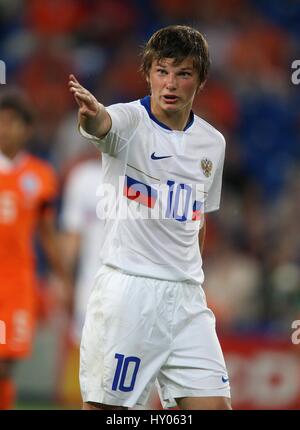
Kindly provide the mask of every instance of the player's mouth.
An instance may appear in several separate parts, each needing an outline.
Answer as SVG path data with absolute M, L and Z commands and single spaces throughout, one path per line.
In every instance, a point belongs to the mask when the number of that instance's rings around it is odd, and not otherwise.
M 162 97 L 163 101 L 167 104 L 172 104 L 176 103 L 179 99 L 180 98 L 175 95 L 163 95 Z

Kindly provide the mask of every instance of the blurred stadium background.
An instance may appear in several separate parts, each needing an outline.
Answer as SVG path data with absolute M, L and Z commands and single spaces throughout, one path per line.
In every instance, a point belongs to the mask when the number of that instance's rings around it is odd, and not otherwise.
M 218 331 L 229 369 L 234 407 L 250 409 L 283 409 L 300 408 L 300 345 L 292 343 L 292 321 L 300 319 L 300 172 L 300 87 L 291 83 L 292 62 L 300 57 L 300 2 L 295 0 L 26 0 L 0 0 L 0 59 L 6 62 L 7 72 L 5 87 L 18 86 L 27 91 L 39 115 L 38 128 L 29 146 L 31 152 L 51 162 L 60 176 L 62 191 L 66 175 L 72 166 L 85 156 L 88 144 L 83 142 L 76 129 L 76 106 L 68 92 L 67 79 L 71 72 L 106 105 L 141 98 L 148 89 L 138 72 L 140 47 L 154 31 L 163 26 L 176 23 L 193 25 L 207 36 L 212 59 L 210 77 L 193 110 L 225 134 L 227 145 L 221 210 L 209 218 L 205 252 L 206 292 L 210 306 L 216 314 Z M 56 408 L 69 409 L 78 407 L 78 391 L 76 365 L 66 359 L 68 349 L 66 315 L 54 309 L 39 325 L 33 356 L 18 365 L 16 376 L 19 388 L 18 408 Z M 39 268 L 42 281 L 46 263 L 40 258 Z

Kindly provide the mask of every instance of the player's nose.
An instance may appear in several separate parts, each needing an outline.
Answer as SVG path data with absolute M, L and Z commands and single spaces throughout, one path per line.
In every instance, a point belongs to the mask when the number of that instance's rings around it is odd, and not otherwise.
M 167 77 L 166 83 L 166 87 L 167 89 L 172 90 L 176 89 L 176 78 L 174 74 L 170 73 L 169 73 Z

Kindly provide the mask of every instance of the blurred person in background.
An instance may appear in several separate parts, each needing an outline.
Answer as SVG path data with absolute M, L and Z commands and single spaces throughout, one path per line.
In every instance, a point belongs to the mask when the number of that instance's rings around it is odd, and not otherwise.
M 79 120 L 81 133 L 96 144 L 103 154 L 103 183 L 111 188 L 105 202 L 128 207 L 130 215 L 124 219 L 117 214 L 106 219 L 100 269 L 97 273 L 93 290 L 89 300 L 81 345 L 80 382 L 85 409 L 122 409 L 146 403 L 152 385 L 157 377 L 164 407 L 178 406 L 183 409 L 230 409 L 230 388 L 224 359 L 215 330 L 214 316 L 207 306 L 203 289 L 202 253 L 205 229 L 204 213 L 219 209 L 225 146 L 224 138 L 216 129 L 195 115 L 191 109 L 195 97 L 206 81 L 210 61 L 206 39 L 197 30 L 186 26 L 170 26 L 157 31 L 149 40 L 143 52 L 142 69 L 150 88 L 150 95 L 130 103 L 120 103 L 106 108 L 71 75 L 69 86 L 79 106 Z M 131 219 L 136 204 L 147 216 L 156 203 L 166 210 L 165 218 L 160 215 L 158 219 Z M 167 198 L 156 196 L 153 187 L 164 183 L 171 187 Z M 183 215 L 178 207 L 181 190 L 187 191 Z M 201 191 L 194 189 L 201 183 Z M 198 241 L 200 236 L 201 251 Z
M 88 300 L 99 263 L 99 256 L 102 243 L 101 239 L 104 220 L 101 205 L 101 199 L 96 193 L 101 180 L 101 159 L 99 159 L 99 151 L 91 145 L 86 154 L 86 160 L 78 162 L 72 167 L 66 179 L 63 192 L 61 220 L 62 238 L 62 251 L 67 268 L 74 285 L 73 313 L 63 368 L 63 376 L 61 380 L 61 400 L 66 403 L 80 404 L 80 394 L 77 376 L 79 372 L 79 348 Z
M 69 283 L 60 252 L 55 224 L 55 201 L 57 193 L 57 178 L 51 166 L 26 152 L 25 145 L 33 133 L 34 117 L 30 103 L 24 96 L 16 92 L 3 94 L 0 100 L 0 318 L 6 325 L 6 336 L 5 343 L 0 344 L 0 409 L 13 409 L 15 398 L 15 388 L 13 380 L 13 366 L 16 361 L 28 357 L 31 352 L 36 321 L 38 299 L 33 240 L 36 232 L 38 232 L 41 245 L 61 289 L 59 300 L 69 300 Z
M 218 323 L 218 328 L 222 334 L 242 330 L 246 330 L 250 331 L 257 328 L 261 310 L 259 295 L 262 282 L 262 275 L 259 263 L 251 254 L 234 246 L 232 239 L 226 236 L 226 234 L 221 234 L 222 240 L 215 244 L 213 255 L 206 259 L 206 265 L 205 270 L 206 274 L 205 285 L 205 289 L 207 300 L 216 316 Z M 220 288 L 221 284 L 225 288 Z

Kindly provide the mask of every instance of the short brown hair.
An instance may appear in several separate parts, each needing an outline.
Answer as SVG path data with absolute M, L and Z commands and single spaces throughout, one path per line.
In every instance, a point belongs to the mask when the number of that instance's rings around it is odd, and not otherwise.
M 4 110 L 8 109 L 14 111 L 23 122 L 28 125 L 32 125 L 35 121 L 35 113 L 32 107 L 30 102 L 25 94 L 15 89 L 4 93 L 0 98 L 0 110 Z
M 144 75 L 148 76 L 153 60 L 160 60 L 164 58 L 172 58 L 175 60 L 175 64 L 180 64 L 185 58 L 189 56 L 193 58 L 194 64 L 199 76 L 199 83 L 201 84 L 206 80 L 210 65 L 209 51 L 207 42 L 204 36 L 198 31 L 192 27 L 180 25 L 173 25 L 161 29 L 154 33 L 144 47 L 142 53 L 142 57 L 141 70 Z

